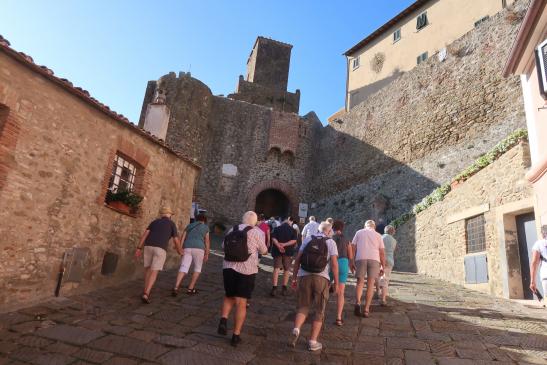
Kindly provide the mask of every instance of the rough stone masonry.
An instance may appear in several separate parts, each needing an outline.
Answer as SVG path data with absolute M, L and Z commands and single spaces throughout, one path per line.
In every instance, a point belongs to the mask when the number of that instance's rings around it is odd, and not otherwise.
M 500 60 L 505 60 L 519 25 L 518 15 L 526 6 L 527 1 L 517 1 L 512 8 L 504 10 L 447 47 L 447 58 L 441 62 L 434 54 L 427 62 L 404 74 L 330 125 L 323 127 L 313 111 L 301 117 L 297 115 L 300 92 L 291 93 L 286 90 L 292 46 L 259 36 L 248 61 L 246 77 L 240 76 L 238 90 L 227 97 L 213 95 L 206 85 L 185 73 L 171 73 L 149 83 L 144 99 L 140 125 L 144 125 L 146 107 L 160 91 L 166 93 L 170 117 L 166 140 L 168 144 L 192 157 L 203 166 L 195 197 L 215 223 L 225 224 L 235 222 L 246 209 L 255 209 L 258 194 L 272 188 L 281 191 L 290 201 L 288 213 L 296 215 L 299 202 L 309 203 L 311 212 L 321 217 L 334 216 L 344 219 L 348 224 L 348 232 L 360 227 L 366 218 L 383 218 L 389 221 L 410 208 L 440 184 L 445 182 L 514 130 L 525 125 L 520 88 L 517 77 L 506 79 L 501 76 Z M 225 166 L 230 166 L 230 174 L 223 173 Z

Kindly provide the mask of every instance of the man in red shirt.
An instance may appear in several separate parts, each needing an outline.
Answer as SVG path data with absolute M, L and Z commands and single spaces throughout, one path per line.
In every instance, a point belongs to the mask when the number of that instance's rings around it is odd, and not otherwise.
M 266 246 L 269 251 L 270 243 L 270 228 L 266 221 L 266 218 L 264 214 L 260 214 L 259 216 L 259 220 L 257 224 L 258 228 L 259 228 L 264 232 L 265 236 L 265 240 Z

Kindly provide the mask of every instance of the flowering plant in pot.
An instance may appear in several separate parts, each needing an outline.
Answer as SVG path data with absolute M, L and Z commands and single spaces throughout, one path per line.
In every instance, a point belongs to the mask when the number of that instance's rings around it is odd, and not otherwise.
M 136 211 L 140 205 L 143 199 L 143 197 L 137 194 L 127 190 L 122 190 L 120 189 L 116 191 L 108 190 L 105 199 L 106 203 L 110 206 L 118 210 L 128 214 Z

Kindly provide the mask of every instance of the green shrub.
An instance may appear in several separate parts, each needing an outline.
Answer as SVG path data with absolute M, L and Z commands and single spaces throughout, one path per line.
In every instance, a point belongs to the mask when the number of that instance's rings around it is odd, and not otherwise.
M 471 165 L 458 174 L 452 181 L 462 183 L 479 171 L 491 164 L 521 141 L 528 139 L 528 133 L 526 129 L 518 129 L 512 133 L 506 138 L 500 142 L 491 150 L 480 157 Z M 399 217 L 393 220 L 390 224 L 397 228 L 408 221 L 417 214 L 425 210 L 435 203 L 443 200 L 446 195 L 451 191 L 451 184 L 444 184 L 422 199 L 422 201 L 415 205 L 410 212 L 405 213 Z
M 106 195 L 106 199 L 105 199 L 107 203 L 115 201 L 119 201 L 124 203 L 128 206 L 133 209 L 137 209 L 142 201 L 143 197 L 130 191 L 126 190 L 118 190 L 117 192 L 113 192 L 110 190 L 108 190 Z

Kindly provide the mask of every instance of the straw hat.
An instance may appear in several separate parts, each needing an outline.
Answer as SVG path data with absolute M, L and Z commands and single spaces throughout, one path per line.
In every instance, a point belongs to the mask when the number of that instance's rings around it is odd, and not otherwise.
M 174 214 L 171 208 L 167 206 L 160 208 L 160 214 L 162 215 L 169 214 L 173 215 Z

